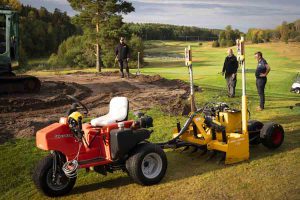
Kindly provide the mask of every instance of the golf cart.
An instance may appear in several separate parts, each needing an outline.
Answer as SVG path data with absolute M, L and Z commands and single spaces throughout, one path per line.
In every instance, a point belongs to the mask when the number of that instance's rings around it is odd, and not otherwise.
M 296 78 L 291 88 L 291 92 L 293 92 L 299 94 L 300 94 L 300 78 L 299 73 L 298 73 Z

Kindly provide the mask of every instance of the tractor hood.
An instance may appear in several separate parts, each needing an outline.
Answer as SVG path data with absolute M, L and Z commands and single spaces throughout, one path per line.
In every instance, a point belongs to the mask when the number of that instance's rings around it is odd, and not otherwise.
M 78 149 L 78 143 L 75 138 L 68 125 L 59 123 L 55 123 L 38 131 L 36 135 L 36 146 L 41 149 L 46 150 L 53 150 L 62 152 L 66 155 L 71 154 Z

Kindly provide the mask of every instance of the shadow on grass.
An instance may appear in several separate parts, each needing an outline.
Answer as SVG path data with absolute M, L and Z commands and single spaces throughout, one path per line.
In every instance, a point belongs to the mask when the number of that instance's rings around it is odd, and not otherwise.
M 133 183 L 133 182 L 128 175 L 127 177 L 122 177 L 115 179 L 113 179 L 97 183 L 90 184 L 86 185 L 82 185 L 75 188 L 72 191 L 69 195 L 83 194 L 84 193 L 90 192 L 101 189 L 102 188 L 106 188 L 111 189 L 117 187 L 128 185 Z
M 184 64 L 181 63 L 184 63 L 180 60 L 173 61 L 169 61 L 167 57 L 166 59 L 165 59 L 160 62 L 151 62 L 151 66 L 150 64 L 146 62 L 146 65 L 142 68 L 145 69 L 149 68 L 152 69 L 159 69 L 164 68 L 162 69 L 171 68 L 175 68 L 173 67 L 179 68 L 184 67 Z M 149 73 L 148 71 L 147 74 Z
M 0 126 L 0 129 L 3 131 L 0 131 L 0 145 L 3 144 L 8 141 L 12 141 L 10 140 L 14 138 L 14 135 L 8 131 L 4 130 L 6 129 Z
M 162 181 L 162 183 L 167 183 L 183 179 L 185 179 L 189 177 L 196 176 L 221 169 L 235 166 L 241 164 L 241 163 L 234 164 L 230 165 L 220 164 L 221 155 L 218 155 L 212 159 L 208 160 L 209 156 L 208 154 L 202 155 L 200 151 L 193 153 L 191 149 L 184 152 L 182 154 L 180 149 L 176 150 L 169 150 L 166 152 L 168 159 L 168 167 L 167 172 L 165 177 Z M 268 157 L 271 157 L 277 154 L 291 151 L 295 149 L 300 147 L 300 129 L 299 129 L 286 133 L 285 141 L 281 147 L 275 150 L 270 150 L 260 144 L 261 145 L 250 146 L 250 162 Z M 102 188 L 114 188 L 129 185 L 135 183 L 129 178 L 131 177 L 126 176 L 97 183 L 93 183 L 88 185 L 84 185 L 76 187 L 70 195 L 82 194 L 85 193 L 101 189 Z
M 251 160 L 256 160 L 271 156 L 273 156 L 280 153 L 289 152 L 300 147 L 300 129 L 298 129 L 288 132 L 285 133 L 285 137 L 282 146 L 277 149 L 273 150 L 268 149 L 261 144 L 260 145 L 252 146 L 250 153 L 251 153 Z M 276 121 L 278 121 L 276 117 L 276 120 L 274 119 Z

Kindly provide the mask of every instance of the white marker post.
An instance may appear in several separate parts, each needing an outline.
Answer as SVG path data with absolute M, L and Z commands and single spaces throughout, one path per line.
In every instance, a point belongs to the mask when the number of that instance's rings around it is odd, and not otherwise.
M 191 48 L 189 45 L 188 48 L 185 48 L 185 64 L 189 69 L 190 86 L 190 98 L 191 108 L 191 112 L 195 112 L 196 110 L 194 95 L 194 90 L 193 77 L 192 60 L 192 53 Z
M 136 75 L 140 75 L 141 74 L 140 71 L 140 52 L 138 52 L 138 67 L 137 65 L 138 69 Z

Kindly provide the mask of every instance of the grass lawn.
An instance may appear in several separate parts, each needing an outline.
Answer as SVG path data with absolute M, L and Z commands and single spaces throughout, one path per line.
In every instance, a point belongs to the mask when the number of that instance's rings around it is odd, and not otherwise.
M 300 68 L 300 44 L 269 43 L 271 44 L 246 45 L 247 88 L 251 118 L 263 121 L 274 121 L 282 124 L 286 132 L 285 142 L 280 148 L 274 151 L 268 150 L 261 145 L 250 148 L 250 161 L 232 165 L 218 165 L 216 160 L 205 161 L 207 157 L 196 153 L 192 154 L 175 151 L 167 151 L 168 161 L 168 168 L 167 173 L 161 184 L 148 187 L 143 187 L 133 183 L 124 173 L 118 172 L 105 177 L 94 173 L 81 172 L 72 193 L 63 199 L 212 199 L 300 199 L 300 107 L 296 107 L 292 110 L 287 107 L 300 103 L 300 96 L 289 92 L 292 82 Z M 45 198 L 34 188 L 31 178 L 31 174 L 35 164 L 45 153 L 35 148 L 34 139 L 16 139 L 0 145 L 0 199 L 40 199 Z M 203 105 L 206 101 L 227 102 L 236 107 L 240 107 L 241 85 L 241 74 L 238 75 L 237 98 L 231 99 L 226 98 L 225 79 L 220 74 L 226 53 L 226 49 L 220 48 L 211 48 L 211 43 L 205 43 L 201 46 L 196 43 L 191 43 L 193 50 L 195 84 L 203 89 L 203 93 L 197 93 L 196 100 L 198 105 Z M 146 74 L 159 74 L 169 79 L 180 79 L 188 81 L 188 72 L 183 63 L 183 49 L 189 44 L 184 42 L 148 41 L 146 44 L 147 66 L 141 70 Z M 255 51 L 262 51 L 272 70 L 269 75 L 266 90 L 266 110 L 262 112 L 254 112 L 258 103 L 258 97 L 255 85 L 254 69 L 257 65 L 253 55 Z M 175 124 L 177 119 L 184 120 L 182 116 L 170 116 L 161 112 L 159 108 L 153 108 L 147 113 L 154 117 L 154 133 L 150 139 L 155 142 L 168 140 L 171 136 L 169 131 Z M 50 72 L 33 72 L 39 75 L 46 75 Z

